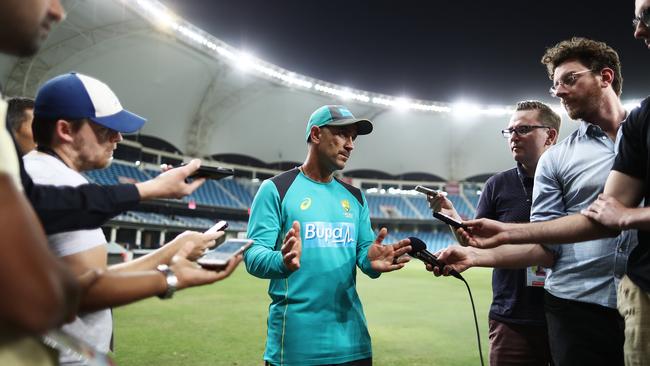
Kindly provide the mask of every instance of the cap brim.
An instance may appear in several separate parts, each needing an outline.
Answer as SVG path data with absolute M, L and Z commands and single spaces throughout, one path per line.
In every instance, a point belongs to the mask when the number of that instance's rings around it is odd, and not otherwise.
M 371 133 L 373 129 L 373 125 L 369 120 L 363 119 L 343 119 L 327 123 L 327 125 L 332 126 L 344 126 L 353 124 L 357 124 L 357 135 L 366 135 Z
M 102 117 L 93 117 L 89 119 L 103 126 L 122 133 L 132 133 L 138 131 L 143 126 L 146 121 L 147 120 L 127 110 L 123 110 L 113 115 Z

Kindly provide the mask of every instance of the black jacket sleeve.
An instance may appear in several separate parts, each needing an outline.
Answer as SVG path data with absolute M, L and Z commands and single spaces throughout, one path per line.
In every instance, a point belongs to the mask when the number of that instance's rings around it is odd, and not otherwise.
M 24 168 L 23 161 L 19 158 L 21 178 L 25 193 L 37 214 L 47 234 L 83 229 L 97 228 L 113 217 L 136 206 L 140 200 L 139 192 L 134 184 L 123 184 L 108 186 L 103 186 L 95 184 L 86 184 L 75 187 L 69 187 L 35 184 Z

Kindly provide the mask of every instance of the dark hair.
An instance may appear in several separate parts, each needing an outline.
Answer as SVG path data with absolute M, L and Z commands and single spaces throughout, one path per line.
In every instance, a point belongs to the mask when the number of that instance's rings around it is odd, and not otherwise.
M 554 46 L 547 49 L 540 62 L 545 65 L 550 79 L 552 80 L 555 69 L 564 62 L 572 60 L 578 61 L 594 72 L 598 72 L 604 68 L 611 68 L 614 72 L 614 79 L 612 82 L 612 88 L 620 97 L 622 90 L 623 79 L 621 73 L 621 64 L 617 52 L 605 43 L 580 37 L 575 37 L 558 43 Z
M 22 123 L 26 121 L 26 116 L 25 111 L 28 109 L 34 109 L 34 99 L 23 97 L 12 97 L 7 102 L 8 104 L 6 118 L 6 122 L 11 131 L 16 132 L 20 127 Z
M 56 119 L 47 119 L 39 118 L 35 116 L 32 125 L 32 132 L 34 140 L 39 148 L 46 147 L 51 149 L 51 144 L 55 131 L 57 121 L 62 120 L 69 122 L 72 126 L 72 131 L 75 132 L 79 130 L 87 120 L 85 119 L 66 119 L 62 118 Z
M 542 102 L 534 100 L 519 101 L 516 106 L 516 111 L 537 110 L 539 115 L 540 121 L 543 125 L 559 131 L 561 123 L 561 118 L 559 114 L 554 111 L 546 104 Z

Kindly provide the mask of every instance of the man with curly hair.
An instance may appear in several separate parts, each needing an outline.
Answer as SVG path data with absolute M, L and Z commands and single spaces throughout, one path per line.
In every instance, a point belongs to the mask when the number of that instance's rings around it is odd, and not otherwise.
M 561 42 L 548 49 L 542 60 L 553 83 L 550 91 L 553 96 L 559 97 L 570 118 L 581 120 L 578 130 L 547 151 L 540 159 L 536 171 L 530 224 L 506 224 L 486 219 L 467 221 L 468 229 L 459 233 L 469 245 L 485 248 L 506 244 L 541 243 L 554 253 L 555 263 L 548 271 L 545 286 L 545 310 L 552 356 L 556 365 L 623 365 L 623 345 L 624 341 L 623 320 L 616 308 L 617 281 L 625 274 L 628 253 L 636 244 L 636 232 L 601 229 L 607 236 L 582 231 L 586 223 L 590 227 L 590 219 L 579 213 L 598 198 L 603 189 L 615 159 L 621 137 L 620 126 L 627 114 L 619 98 L 622 88 L 621 65 L 616 51 L 604 43 L 582 38 L 573 38 Z

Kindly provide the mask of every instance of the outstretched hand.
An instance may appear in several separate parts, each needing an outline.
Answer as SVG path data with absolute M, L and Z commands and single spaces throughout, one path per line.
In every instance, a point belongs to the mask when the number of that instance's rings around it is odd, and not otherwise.
M 178 289 L 208 284 L 225 279 L 234 271 L 243 258 L 241 254 L 234 257 L 229 260 L 225 268 L 217 270 L 205 269 L 188 259 L 189 254 L 194 250 L 194 243 L 186 243 L 171 260 L 170 269 L 174 272 L 178 279 Z
M 405 254 L 411 250 L 410 241 L 409 239 L 403 239 L 394 244 L 384 245 L 382 243 L 388 233 L 387 228 L 382 228 L 379 233 L 374 243 L 370 247 L 368 251 L 368 259 L 370 262 L 372 269 L 378 272 L 388 272 L 400 269 L 404 267 L 405 263 L 409 262 L 410 258 L 406 256 L 402 257 Z
M 600 223 L 602 225 L 610 229 L 619 230 L 623 229 L 625 225 L 623 224 L 627 219 L 630 209 L 626 207 L 616 199 L 614 197 L 604 194 L 599 194 L 598 198 L 588 208 L 581 211 L 581 214 Z
M 300 261 L 302 249 L 301 245 L 300 226 L 299 221 L 294 221 L 291 228 L 285 236 L 281 249 L 281 253 L 283 257 L 283 262 L 286 267 L 292 272 L 298 270 L 300 267 Z
M 190 194 L 205 182 L 204 178 L 193 179 L 190 183 L 186 179 L 190 176 L 200 167 L 201 163 L 200 159 L 193 159 L 187 164 L 180 167 L 170 169 L 163 167 L 164 172 L 153 179 L 135 184 L 142 200 L 164 198 L 181 198 Z
M 442 275 L 449 276 L 449 273 L 452 269 L 459 273 L 464 271 L 473 266 L 474 250 L 476 249 L 454 245 L 452 245 L 436 253 L 435 254 L 439 261 L 445 264 L 444 268 L 434 267 L 429 264 L 425 264 L 428 271 L 433 272 L 436 277 Z
M 466 226 L 466 229 L 460 228 L 455 231 L 460 240 L 461 244 L 465 246 L 470 246 L 478 248 L 492 248 L 509 242 L 508 239 L 507 225 L 498 221 L 483 218 L 483 219 L 470 220 L 462 223 Z
M 427 194 L 427 200 L 432 211 L 433 212 L 441 212 L 441 213 L 461 221 L 461 217 L 455 209 L 452 202 L 447 198 L 446 192 L 439 192 L 434 195 Z

